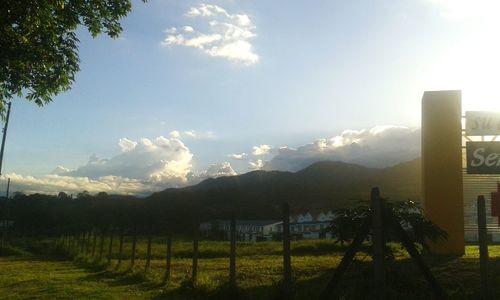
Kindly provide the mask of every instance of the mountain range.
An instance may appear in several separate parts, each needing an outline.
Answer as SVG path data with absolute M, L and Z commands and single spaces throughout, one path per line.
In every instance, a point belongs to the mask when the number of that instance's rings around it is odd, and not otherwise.
M 151 204 L 159 210 L 169 212 L 173 218 L 182 216 L 201 220 L 215 218 L 224 218 L 229 216 L 234 209 L 239 218 L 248 218 L 263 219 L 276 218 L 280 216 L 280 205 L 285 202 L 289 202 L 292 213 L 325 211 L 348 206 L 354 206 L 369 200 L 371 188 L 379 186 L 381 197 L 391 200 L 407 200 L 420 201 L 421 189 L 421 163 L 420 158 L 386 168 L 372 168 L 336 161 L 325 161 L 315 163 L 297 172 L 269 171 L 255 171 L 239 175 L 207 179 L 196 185 L 183 188 L 171 188 L 154 194 L 148 197 Z

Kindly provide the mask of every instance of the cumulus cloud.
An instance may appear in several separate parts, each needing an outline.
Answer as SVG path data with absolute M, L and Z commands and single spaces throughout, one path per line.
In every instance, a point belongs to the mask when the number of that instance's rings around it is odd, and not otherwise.
M 61 191 L 75 194 L 83 191 L 87 191 L 91 193 L 104 192 L 112 194 L 124 194 L 145 195 L 153 191 L 159 191 L 166 187 L 158 182 L 149 182 L 116 176 L 104 176 L 96 179 L 92 179 L 87 177 L 80 177 L 56 175 L 48 175 L 39 177 L 27 176 L 12 173 L 2 176 L 2 177 L 11 179 L 11 190 L 22 192 L 27 194 L 38 193 L 56 194 Z
M 28 193 L 44 193 L 55 194 L 61 191 L 69 193 L 78 193 L 85 190 L 91 193 L 104 192 L 115 194 L 127 194 L 144 195 L 171 187 L 180 187 L 197 183 L 204 179 L 211 177 L 230 176 L 237 174 L 228 161 L 211 165 L 208 169 L 197 173 L 192 170 L 192 161 L 193 155 L 190 150 L 180 139 L 175 137 L 181 134 L 177 131 L 173 131 L 180 134 L 172 134 L 170 138 L 160 136 L 154 139 L 142 138 L 138 142 L 125 138 L 120 139 L 118 143 L 120 150 L 118 154 L 110 158 L 102 159 L 93 154 L 86 164 L 75 169 L 71 170 L 62 166 L 58 166 L 48 175 L 36 177 L 19 175 L 14 173 L 6 174 L 5 178 L 10 177 L 12 190 Z
M 270 145 L 262 144 L 263 145 L 255 146 L 252 149 L 252 154 L 256 156 L 259 156 L 269 154 L 271 150 L 271 146 Z
M 176 130 L 174 130 L 169 133 L 172 138 L 179 138 L 180 136 L 180 132 Z
M 196 184 L 206 179 L 210 178 L 214 178 L 226 176 L 234 176 L 239 174 L 234 170 L 229 162 L 223 162 L 219 163 L 212 164 L 205 170 L 198 173 L 190 173 L 188 176 L 189 184 L 192 185 Z
M 244 158 L 248 155 L 245 153 L 241 153 L 239 154 L 230 154 L 229 157 L 235 160 L 241 160 L 246 159 Z
M 249 16 L 244 14 L 231 14 L 221 7 L 216 5 L 206 4 L 201 4 L 196 7 L 191 7 L 186 16 L 191 19 L 195 18 L 206 22 L 204 27 L 198 30 L 191 26 L 187 25 L 180 28 L 173 27 L 164 31 L 168 34 L 161 44 L 163 46 L 181 46 L 195 48 L 200 50 L 206 54 L 213 57 L 221 57 L 248 65 L 258 63 L 259 57 L 254 51 L 250 40 L 256 36 L 255 32 L 255 28 Z
M 259 170 L 263 168 L 264 164 L 263 160 L 259 159 L 255 161 L 250 161 L 249 164 L 249 168 L 253 170 Z
M 335 160 L 359 164 L 371 167 L 385 167 L 416 158 L 420 156 L 420 129 L 414 129 L 405 127 L 391 126 L 379 126 L 364 130 L 346 130 L 340 135 L 329 138 L 321 139 L 309 144 L 294 148 L 283 147 L 279 149 L 277 155 L 264 165 L 263 169 L 270 170 L 276 170 L 297 171 L 310 165 L 315 162 L 326 160 Z
M 96 179 L 105 176 L 118 176 L 133 179 L 180 184 L 186 181 L 186 177 L 191 168 L 191 162 L 193 155 L 181 140 L 173 137 L 167 138 L 160 136 L 153 140 L 144 138 L 137 142 L 126 139 L 121 139 L 119 143 L 122 151 L 121 153 L 109 159 L 100 159 L 95 156 L 91 157 L 86 165 L 80 167 L 73 171 L 67 173 L 66 175 L 77 177 L 87 177 L 92 179 Z

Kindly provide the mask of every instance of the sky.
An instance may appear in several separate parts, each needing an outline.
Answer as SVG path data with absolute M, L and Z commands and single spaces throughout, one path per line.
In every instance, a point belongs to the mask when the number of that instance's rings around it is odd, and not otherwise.
M 341 160 L 371 167 L 385 167 L 420 156 L 420 113 L 422 92 L 429 90 L 461 89 L 463 93 L 463 110 L 500 110 L 500 92 L 497 88 L 500 46 L 500 5 L 497 1 L 425 0 L 316 1 L 246 0 L 192 1 L 150 0 L 146 4 L 133 0 L 133 11 L 122 20 L 123 34 L 116 40 L 103 35 L 93 39 L 83 27 L 78 30 L 81 69 L 71 90 L 53 98 L 53 103 L 41 108 L 22 99 L 13 100 L 0 186 L 10 177 L 13 191 L 54 193 L 87 191 L 144 195 L 170 187 L 187 186 L 209 177 L 239 174 L 258 169 L 296 171 L 320 160 Z

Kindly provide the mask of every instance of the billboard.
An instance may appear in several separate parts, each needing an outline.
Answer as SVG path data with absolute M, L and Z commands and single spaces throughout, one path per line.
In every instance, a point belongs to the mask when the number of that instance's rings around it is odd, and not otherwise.
M 500 174 L 500 142 L 496 141 L 486 142 L 482 141 L 480 142 L 467 142 L 466 145 L 467 169 L 467 174 Z
M 466 114 L 466 136 L 481 136 L 496 135 L 500 135 L 500 112 L 482 111 L 467 111 Z

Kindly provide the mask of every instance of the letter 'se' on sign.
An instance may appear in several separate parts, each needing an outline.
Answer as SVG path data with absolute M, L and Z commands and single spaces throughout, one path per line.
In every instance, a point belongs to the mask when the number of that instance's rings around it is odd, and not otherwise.
M 466 145 L 467 167 L 467 174 L 500 174 L 500 142 L 467 142 Z

